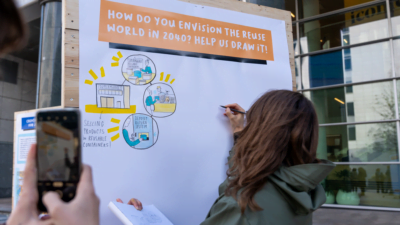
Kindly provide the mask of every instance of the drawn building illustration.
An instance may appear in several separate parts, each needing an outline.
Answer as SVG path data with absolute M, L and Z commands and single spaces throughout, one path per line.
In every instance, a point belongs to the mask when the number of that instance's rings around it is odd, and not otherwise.
M 130 87 L 127 85 L 102 84 L 101 84 L 96 84 L 97 107 L 100 108 L 125 108 L 129 109 L 130 105 L 129 97 L 130 91 Z

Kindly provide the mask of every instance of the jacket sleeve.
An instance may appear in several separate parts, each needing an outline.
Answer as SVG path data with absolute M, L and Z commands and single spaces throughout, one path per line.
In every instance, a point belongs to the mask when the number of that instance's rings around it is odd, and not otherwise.
M 241 214 L 240 208 L 239 207 L 236 201 L 227 201 L 225 196 L 221 199 L 216 201 L 210 210 L 209 214 L 208 214 L 206 219 L 199 225 L 249 225 L 246 218 L 244 214 Z

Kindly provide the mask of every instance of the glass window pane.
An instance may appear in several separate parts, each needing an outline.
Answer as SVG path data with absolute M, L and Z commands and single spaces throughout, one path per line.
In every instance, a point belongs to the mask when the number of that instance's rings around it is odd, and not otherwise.
M 399 181 L 400 177 L 400 166 L 392 164 L 390 165 L 337 165 L 322 183 L 326 192 L 327 199 L 326 204 L 334 204 L 360 206 L 368 206 L 385 207 L 400 208 L 400 185 Z
M 364 124 L 332 126 L 324 126 L 319 128 L 319 143 L 317 153 L 318 158 L 323 159 L 327 159 L 334 162 L 383 162 L 398 161 L 398 148 L 396 124 L 394 121 L 390 123 Z
M 351 93 L 346 92 L 346 88 L 344 87 L 333 88 L 303 92 L 303 94 L 313 102 L 318 115 L 318 119 L 320 124 L 347 122 L 358 122 L 378 120 L 384 120 L 395 119 L 394 96 L 393 85 L 393 81 L 387 81 L 385 82 L 374 83 L 359 85 L 353 85 Z M 350 114 L 346 103 L 350 103 L 351 101 L 353 104 L 353 108 Z
M 334 15 L 319 20 L 315 20 L 303 23 L 300 23 L 299 27 L 300 31 L 301 52 L 306 53 L 315 51 L 325 49 L 370 41 L 388 37 L 388 22 L 387 20 L 385 3 L 376 5 L 349 12 Z
M 293 46 L 294 44 L 293 48 L 294 46 L 295 55 L 299 55 L 300 51 L 298 50 L 300 49 L 297 37 L 297 30 L 296 25 L 294 25 L 292 26 L 293 38 Z
M 346 91 L 346 93 L 353 93 L 353 86 L 352 85 L 350 86 L 345 87 Z
M 329 12 L 336 10 L 353 6 L 364 3 L 374 1 L 372 0 L 300 0 L 298 1 L 299 7 L 299 13 L 300 18 L 304 18 Z
M 391 20 L 392 26 L 392 30 L 393 36 L 396 36 L 400 35 L 400 0 L 393 0 L 390 2 L 391 8 L 391 13 L 392 17 Z
M 396 76 L 400 76 L 400 59 L 399 61 L 400 57 L 400 39 L 395 39 L 397 40 L 393 40 L 394 56 L 395 72 Z
M 350 48 L 332 52 L 302 57 L 302 73 L 303 85 L 305 89 L 329 85 L 359 82 L 392 77 L 392 71 L 391 58 L 389 46 L 389 42 L 382 42 L 374 44 Z M 400 41 L 399 44 L 398 42 L 400 52 Z M 377 56 L 372 58 L 371 55 Z M 398 63 L 400 69 L 400 61 Z
M 348 126 L 349 137 L 349 141 L 355 141 L 356 139 L 356 130 L 355 125 L 351 125 L 353 126 Z
M 298 58 L 295 58 L 295 68 L 296 84 L 296 90 L 301 90 L 301 85 L 300 81 L 301 82 L 300 78 L 299 69 L 300 61 L 300 57 L 296 57 Z
M 354 103 L 352 102 L 348 102 L 347 105 L 347 115 L 350 116 L 355 116 L 354 111 Z
M 270 7 L 280 9 L 286 10 L 291 12 L 292 20 L 292 21 L 296 20 L 295 9 L 295 0 L 274 1 L 268 0 L 246 0 L 246 2 L 252 3 L 256 4 Z
M 400 115 L 400 80 L 398 80 L 396 81 L 397 87 L 397 97 L 398 101 L 399 113 Z

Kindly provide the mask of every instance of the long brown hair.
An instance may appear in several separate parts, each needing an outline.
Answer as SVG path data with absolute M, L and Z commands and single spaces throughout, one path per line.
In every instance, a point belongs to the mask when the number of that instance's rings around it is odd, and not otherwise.
M 316 158 L 316 152 L 318 140 L 318 124 L 317 115 L 311 102 L 300 93 L 284 90 L 274 90 L 266 93 L 255 102 L 246 114 L 247 120 L 247 124 L 241 132 L 234 149 L 234 154 L 230 161 L 231 167 L 227 172 L 228 178 L 228 186 L 225 192 L 226 195 L 234 197 L 238 202 L 243 214 L 247 206 L 254 211 L 262 209 L 254 200 L 254 196 L 268 181 L 268 177 L 283 165 L 288 166 L 311 163 L 320 161 Z
M 19 47 L 24 43 L 25 39 L 24 39 L 26 31 L 21 18 L 18 10 L 15 5 L 13 0 L 0 0 L 0 55 L 4 54 Z

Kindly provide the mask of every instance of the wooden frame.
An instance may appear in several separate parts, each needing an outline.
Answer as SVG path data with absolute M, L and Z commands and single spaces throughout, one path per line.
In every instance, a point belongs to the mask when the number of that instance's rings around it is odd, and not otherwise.
M 79 107 L 79 0 L 62 0 L 63 8 L 63 19 L 62 24 L 63 34 L 62 43 L 63 41 L 62 52 L 62 107 Z M 181 1 L 201 5 L 209 6 L 256 15 L 285 21 L 290 64 L 292 74 L 293 90 L 296 90 L 295 68 L 291 14 L 289 11 L 272 8 L 250 3 L 243 2 L 235 0 L 179 0 Z

